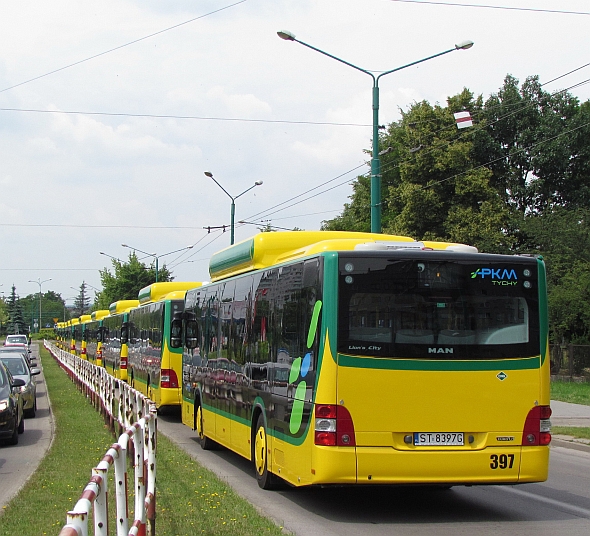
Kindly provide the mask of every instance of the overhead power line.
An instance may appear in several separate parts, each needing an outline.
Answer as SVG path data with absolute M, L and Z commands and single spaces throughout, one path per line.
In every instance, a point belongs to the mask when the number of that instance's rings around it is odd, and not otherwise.
M 464 7 L 490 9 L 518 11 L 539 12 L 578 15 L 590 15 L 590 12 L 571 11 L 551 9 L 531 8 L 516 7 L 510 6 L 499 6 L 480 4 L 473 4 L 449 2 L 440 2 L 420 0 L 389 0 L 393 2 L 398 2 L 419 4 L 438 5 L 443 6 Z
M 112 228 L 119 229 L 117 228 L 140 229 L 177 229 L 202 230 L 202 226 L 150 226 L 128 225 L 100 225 L 68 224 L 26 224 L 4 223 L 0 223 L 0 226 L 11 227 L 53 227 L 60 228 L 58 227 L 67 228 Z
M 370 127 L 370 124 L 323 122 L 308 121 L 255 119 L 241 118 L 230 118 L 206 116 L 181 115 L 149 114 L 119 113 L 78 111 L 49 110 L 35 109 L 11 108 L 0 108 L 0 111 L 38 113 L 53 114 L 76 115 L 98 116 L 121 117 L 146 118 L 167 119 L 176 119 L 199 120 L 236 122 L 270 123 L 287 124 L 301 124 L 318 125 L 341 126 Z
M 3 89 L 0 92 L 1 93 L 51 75 L 64 70 L 102 56 L 131 45 L 145 40 L 155 36 L 180 27 L 195 21 L 228 9 L 236 6 L 247 1 L 248 0 L 239 0 L 239 1 L 229 5 L 188 20 L 164 29 L 126 43 L 86 58 L 35 77 Z

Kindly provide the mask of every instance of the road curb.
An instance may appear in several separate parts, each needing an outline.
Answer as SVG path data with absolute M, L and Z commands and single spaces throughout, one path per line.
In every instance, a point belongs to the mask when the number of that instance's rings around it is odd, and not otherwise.
M 553 447 L 561 447 L 590 453 L 590 445 L 572 440 L 568 440 L 556 438 L 557 437 L 552 437 L 551 444 L 549 444 Z

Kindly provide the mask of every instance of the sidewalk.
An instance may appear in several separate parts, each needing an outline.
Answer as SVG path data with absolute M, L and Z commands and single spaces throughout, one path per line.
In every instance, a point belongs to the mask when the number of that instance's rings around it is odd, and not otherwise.
M 568 403 L 552 400 L 551 405 L 552 411 L 551 422 L 553 426 L 584 427 L 590 428 L 590 406 L 585 405 Z M 590 452 L 590 440 L 577 438 L 565 435 L 552 435 L 552 445 L 581 450 Z

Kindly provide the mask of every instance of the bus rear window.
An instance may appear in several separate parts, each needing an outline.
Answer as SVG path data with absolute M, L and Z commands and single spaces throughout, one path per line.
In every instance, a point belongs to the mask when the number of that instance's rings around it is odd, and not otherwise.
M 489 359 L 538 355 L 540 346 L 539 337 L 538 290 L 535 260 L 509 257 L 485 256 L 482 263 L 474 264 L 460 260 L 441 259 L 435 252 L 421 252 L 413 259 L 389 257 L 348 257 L 340 260 L 339 293 L 339 322 L 338 349 L 340 353 L 398 358 L 416 357 L 435 359 Z

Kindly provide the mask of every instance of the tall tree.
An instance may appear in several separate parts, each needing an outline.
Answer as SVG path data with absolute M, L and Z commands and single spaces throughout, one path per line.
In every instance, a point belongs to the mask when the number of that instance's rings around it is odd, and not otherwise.
M 16 289 L 14 284 L 11 289 L 11 293 L 8 299 L 7 304 L 8 314 L 9 318 L 6 331 L 10 334 L 29 333 L 28 324 L 25 322 L 22 308 L 18 297 L 16 294 Z
M 87 292 L 87 286 L 84 280 L 80 286 L 79 294 L 75 297 L 74 307 L 72 311 L 73 316 L 76 317 L 81 316 L 88 313 L 90 309 L 90 297 Z
M 140 290 L 156 281 L 155 274 L 155 267 L 147 266 L 138 259 L 135 252 L 129 254 L 128 262 L 123 262 L 112 258 L 113 274 L 106 268 L 100 271 L 101 280 L 103 289 L 99 294 L 97 304 L 99 309 L 108 309 L 111 303 L 121 300 L 128 299 L 136 299 Z M 164 265 L 158 269 L 158 282 L 173 281 L 172 273 Z

